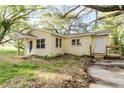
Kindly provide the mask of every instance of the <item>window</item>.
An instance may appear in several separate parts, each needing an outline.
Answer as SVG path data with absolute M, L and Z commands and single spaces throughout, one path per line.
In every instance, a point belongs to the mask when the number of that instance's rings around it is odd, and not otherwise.
M 80 41 L 81 40 L 77 39 L 77 45 L 81 45 Z
M 72 45 L 76 45 L 76 40 L 74 39 L 72 39 Z
M 61 48 L 62 46 L 62 39 L 56 38 L 56 48 Z
M 45 39 L 38 39 L 36 45 L 37 48 L 45 48 Z
M 41 48 L 45 48 L 45 39 L 41 39 Z
M 58 38 L 56 38 L 56 48 L 58 48 Z
M 59 41 L 59 46 L 61 49 L 62 44 L 62 40 L 60 39 L 59 38 L 60 43 Z
M 81 45 L 80 40 L 81 39 L 72 39 L 72 45 Z
M 40 48 L 40 39 L 38 39 L 37 42 L 37 48 Z

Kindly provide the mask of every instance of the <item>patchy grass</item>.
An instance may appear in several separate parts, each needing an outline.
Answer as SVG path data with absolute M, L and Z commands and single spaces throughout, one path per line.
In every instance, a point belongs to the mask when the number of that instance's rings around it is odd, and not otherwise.
M 2 84 L 8 80 L 15 77 L 16 76 L 29 76 L 33 75 L 35 70 L 37 69 L 41 69 L 48 72 L 53 72 L 53 73 L 58 71 L 64 67 L 65 65 L 73 63 L 70 61 L 68 61 L 64 59 L 63 60 L 59 60 L 57 59 L 58 61 L 52 64 L 36 64 L 24 61 L 17 63 L 2 61 L 0 61 L 0 76 L 1 74 L 0 79 L 0 84 Z
M 25 76 L 26 75 L 30 76 L 33 75 L 33 70 L 39 67 L 38 65 L 24 62 L 19 62 L 21 63 L 16 64 L 9 62 L 7 62 L 3 61 L 5 62 L 0 62 L 0 84 L 2 84 L 8 80 L 18 75 L 21 76 Z
M 82 68 L 83 68 L 84 61 L 88 61 L 86 60 L 89 58 L 81 57 L 70 55 L 66 55 L 55 57 L 49 58 L 33 56 L 26 59 L 25 60 L 17 57 L 16 49 L 12 49 L 6 48 L 8 49 L 4 49 L 4 53 L 0 48 L 0 87 L 17 87 L 15 88 L 23 87 L 21 88 L 28 87 L 61 87 L 66 85 L 63 80 L 69 79 L 73 77 L 74 76 L 79 76 L 77 75 L 81 72 L 87 76 L 87 75 Z M 86 85 L 83 83 L 86 86 L 88 86 L 87 83 L 89 81 L 86 81 Z M 82 77 L 80 76 L 79 77 L 82 79 Z M 66 86 L 69 87 L 73 87 L 71 86 Z M 76 81 L 78 83 L 73 83 L 75 84 L 79 83 Z M 82 59 L 83 58 L 83 61 L 81 61 Z M 79 73 L 77 74 L 74 73 Z M 86 79 L 88 78 L 83 78 Z M 67 80 L 66 82 L 68 82 Z M 65 85 L 63 85 L 64 83 Z
M 58 61 L 57 63 L 49 64 L 43 64 L 39 66 L 43 69 L 44 69 L 49 72 L 56 72 L 60 70 L 66 65 L 68 65 L 72 63 L 73 62 L 67 61 L 60 62 Z
M 67 65 L 72 65 L 78 62 L 79 58 L 77 56 L 67 55 L 60 55 L 62 56 L 53 57 L 49 58 L 39 57 L 32 56 L 34 57 L 29 60 L 26 60 L 32 63 L 37 64 L 41 67 L 39 68 L 46 70 L 44 71 L 53 72 L 58 72 L 59 71 Z

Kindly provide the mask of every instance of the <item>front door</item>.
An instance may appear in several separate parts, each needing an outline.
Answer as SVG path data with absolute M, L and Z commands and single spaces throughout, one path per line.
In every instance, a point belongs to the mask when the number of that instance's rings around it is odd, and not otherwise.
M 94 48 L 95 52 L 96 53 L 105 53 L 106 47 L 106 45 L 105 38 L 100 37 L 96 37 L 95 42 L 95 50 Z
M 29 53 L 31 53 L 32 49 L 32 41 L 30 41 L 29 44 Z

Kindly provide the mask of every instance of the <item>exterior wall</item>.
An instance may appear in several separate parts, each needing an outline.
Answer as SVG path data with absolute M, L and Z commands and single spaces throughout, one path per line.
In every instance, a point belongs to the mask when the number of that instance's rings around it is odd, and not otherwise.
M 31 35 L 32 34 L 35 36 L 37 36 L 37 39 L 28 39 L 26 41 L 26 47 L 27 45 L 26 50 L 26 54 L 28 55 L 32 55 L 33 53 L 33 55 L 46 56 L 50 56 L 51 50 L 51 42 L 52 44 L 51 39 L 51 35 L 49 33 L 41 32 L 37 30 L 35 31 L 31 31 Z M 36 40 L 39 39 L 43 39 L 41 38 L 45 38 L 45 48 L 36 48 Z M 30 54 L 29 54 L 28 49 L 29 51 L 29 44 L 27 43 L 31 40 L 33 41 L 33 43 L 32 50 Z
M 107 35 L 105 36 L 96 36 L 94 37 L 93 35 L 92 40 L 92 45 L 91 43 L 92 47 L 92 53 L 93 53 L 97 53 L 98 52 L 96 52 L 95 51 L 96 48 L 98 48 L 102 50 L 104 51 L 102 52 L 104 54 L 106 53 L 106 46 L 111 44 L 111 40 L 109 36 Z M 100 45 L 97 45 L 95 44 L 99 42 L 95 42 L 99 39 L 101 43 Z M 99 53 L 102 53 L 100 52 L 99 50 L 98 53 Z M 99 46 L 100 47 L 98 47 L 98 46 Z
M 58 55 L 59 54 L 64 54 L 64 38 L 59 36 L 51 35 L 51 46 L 50 44 L 51 48 L 51 55 L 54 56 Z M 58 38 L 62 40 L 62 45 L 60 49 L 60 47 L 56 48 L 56 38 Z
M 90 35 L 84 36 L 67 37 L 63 37 L 51 34 L 47 32 L 36 30 L 37 31 L 31 31 L 30 33 L 35 36 L 37 37 L 37 39 L 25 39 L 25 45 L 26 43 L 25 51 L 25 55 L 32 55 L 47 56 L 55 56 L 59 54 L 70 53 L 68 54 L 81 55 L 90 55 L 90 46 L 91 44 L 92 48 L 91 52 L 94 53 L 96 52 L 94 51 L 96 47 L 95 44 L 95 40 L 97 39 L 101 39 L 101 37 L 104 41 L 105 43 L 105 47 L 106 45 L 110 45 L 111 43 L 109 36 L 95 36 L 95 37 Z M 36 48 L 36 40 L 39 39 L 43 39 L 41 38 L 45 38 L 45 48 Z M 58 48 L 60 47 L 56 48 L 56 38 L 58 38 L 62 39 L 62 47 L 60 48 Z M 72 39 L 80 39 L 81 43 L 81 45 L 72 45 Z M 33 44 L 31 53 L 29 53 L 29 41 L 33 40 L 31 41 L 33 41 Z
M 67 53 L 77 55 L 90 55 L 90 48 L 91 40 L 91 36 L 85 36 L 81 37 L 69 37 L 65 39 L 65 45 L 64 43 L 65 51 L 64 49 L 65 53 Z M 72 39 L 80 39 L 81 43 L 81 45 L 72 45 Z

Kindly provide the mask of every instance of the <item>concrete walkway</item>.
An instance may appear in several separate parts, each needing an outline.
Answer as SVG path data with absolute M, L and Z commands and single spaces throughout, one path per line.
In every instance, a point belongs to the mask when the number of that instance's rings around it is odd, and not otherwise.
M 90 84 L 90 88 L 124 88 L 124 60 L 101 60 L 103 61 L 99 61 L 94 64 L 95 65 L 90 66 L 88 70 L 90 75 L 96 79 L 96 80 L 95 82 Z

